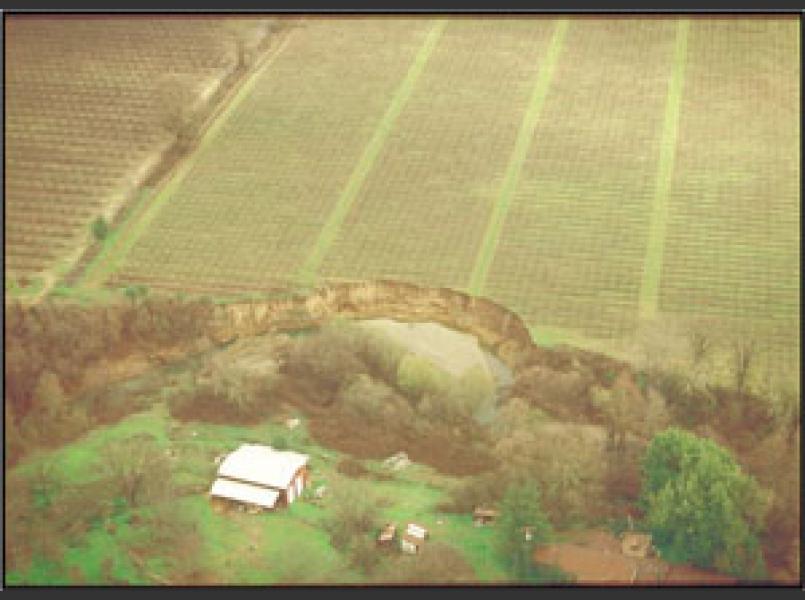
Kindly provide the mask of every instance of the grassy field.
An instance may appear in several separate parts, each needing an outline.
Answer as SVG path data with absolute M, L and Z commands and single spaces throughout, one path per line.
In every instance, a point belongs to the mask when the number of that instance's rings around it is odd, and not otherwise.
M 314 583 L 337 569 L 340 583 L 361 583 L 366 576 L 343 566 L 341 555 L 332 546 L 320 523 L 330 514 L 327 498 L 319 505 L 303 500 L 286 509 L 258 516 L 237 513 L 219 514 L 213 511 L 205 492 L 182 494 L 171 500 L 198 530 L 202 542 L 198 569 L 218 583 L 243 585 L 278 583 L 304 557 L 307 574 Z M 105 446 L 145 433 L 160 450 L 173 451 L 177 457 L 172 477 L 176 486 L 195 486 L 206 490 L 214 475 L 214 457 L 245 442 L 274 443 L 279 435 L 293 448 L 311 455 L 312 486 L 326 484 L 331 491 L 338 483 L 335 467 L 341 455 L 309 442 L 303 426 L 290 432 L 280 424 L 268 420 L 251 428 L 200 423 L 181 424 L 171 419 L 162 403 L 156 403 L 151 410 L 133 415 L 115 425 L 95 430 L 76 442 L 55 451 L 35 453 L 8 473 L 9 477 L 32 474 L 43 465 L 50 465 L 67 484 L 81 484 L 98 478 L 98 463 Z M 166 562 L 175 557 L 153 549 L 145 561 L 148 575 L 131 559 L 131 545 L 151 534 L 130 522 L 131 510 L 125 509 L 106 519 L 116 525 L 110 533 L 107 522 L 94 525 L 85 535 L 69 544 L 60 562 L 35 556 L 27 570 L 7 572 L 8 584 L 54 585 L 76 583 L 77 572 L 86 584 L 109 583 L 109 575 L 104 573 L 103 563 L 111 561 L 111 577 L 132 584 L 161 583 Z M 481 581 L 496 581 L 505 576 L 504 568 L 492 551 L 493 528 L 473 528 L 470 516 L 441 514 L 435 508 L 452 479 L 438 474 L 429 467 L 414 464 L 386 481 L 372 481 L 372 493 L 385 501 L 381 518 L 402 523 L 413 520 L 431 528 L 432 539 L 448 543 L 463 554 Z M 368 468 L 381 470 L 379 461 L 367 461 Z M 153 508 L 145 505 L 135 510 L 143 515 Z
M 88 271 L 82 286 L 142 284 L 157 288 L 232 295 L 289 283 L 307 285 L 328 279 L 385 277 L 463 289 L 495 299 L 520 312 L 542 337 L 619 344 L 651 319 L 717 316 L 727 330 L 753 329 L 769 361 L 792 371 L 798 363 L 799 219 L 799 34 L 796 20 L 748 18 L 574 18 L 540 19 L 306 19 L 293 31 L 281 51 L 251 79 L 172 180 L 161 189 L 149 191 Z

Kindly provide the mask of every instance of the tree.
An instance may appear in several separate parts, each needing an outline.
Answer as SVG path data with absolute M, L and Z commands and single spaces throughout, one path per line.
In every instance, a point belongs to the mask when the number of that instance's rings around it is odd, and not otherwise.
M 745 391 L 751 371 L 754 367 L 757 351 L 756 343 L 751 339 L 747 340 L 740 340 L 736 342 L 733 347 L 733 370 L 735 386 L 736 390 L 740 393 Z
M 242 69 L 248 67 L 253 59 L 253 48 L 251 47 L 254 43 L 256 34 L 259 34 L 258 28 L 253 20 L 236 19 L 226 21 L 224 25 L 226 35 L 230 40 L 234 50 L 236 61 L 236 69 Z
M 752 477 L 744 474 L 729 452 L 710 440 L 676 428 L 672 428 L 655 436 L 647 449 L 643 462 L 642 504 L 646 514 L 646 522 L 665 558 L 675 562 L 690 562 L 701 567 L 713 567 L 744 578 L 762 576 L 764 568 L 758 538 L 768 506 L 768 497 Z
M 325 393 L 321 395 L 329 401 L 336 396 L 340 388 L 351 383 L 358 375 L 367 371 L 366 366 L 356 353 L 354 347 L 354 337 L 350 328 L 338 325 L 333 325 L 324 328 L 316 334 L 297 340 L 290 352 L 285 368 L 289 373 L 310 380 Z
M 123 498 L 130 507 L 136 507 L 149 502 L 165 498 L 170 492 L 169 484 L 171 468 L 165 452 L 146 436 L 134 436 L 112 444 L 107 445 L 99 465 L 101 471 L 119 496 Z
M 185 149 L 190 145 L 199 123 L 199 116 L 196 106 L 198 99 L 197 83 L 188 75 L 174 73 L 170 73 L 163 76 L 156 84 L 156 95 L 161 123 L 169 133 L 173 135 L 181 149 Z
M 535 546 L 548 540 L 551 534 L 551 525 L 542 509 L 539 487 L 535 481 L 524 480 L 513 484 L 507 489 L 500 506 L 500 517 L 498 523 L 498 550 L 502 558 L 509 566 L 514 577 L 519 580 L 528 579 L 533 570 L 533 553 Z
M 394 428 L 404 427 L 410 424 L 413 418 L 413 411 L 407 401 L 386 384 L 382 382 L 373 380 L 365 375 L 360 375 L 350 385 L 343 388 L 339 394 L 339 407 L 349 418 L 372 428 L 383 430 Z
M 333 547 L 350 555 L 353 565 L 368 571 L 375 565 L 366 556 L 366 542 L 378 524 L 379 504 L 369 487 L 360 482 L 339 477 L 332 486 L 333 490 L 330 500 L 331 512 L 324 525 L 329 534 Z

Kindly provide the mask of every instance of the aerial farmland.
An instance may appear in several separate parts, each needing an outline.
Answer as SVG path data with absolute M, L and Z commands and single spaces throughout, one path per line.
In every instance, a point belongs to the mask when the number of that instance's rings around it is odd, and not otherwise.
M 5 316 L 16 348 L 7 358 L 6 420 L 19 428 L 12 475 L 30 482 L 31 498 L 41 498 L 47 462 L 86 486 L 99 484 L 77 457 L 132 435 L 150 435 L 160 453 L 190 461 L 171 470 L 181 493 L 162 502 L 195 519 L 203 554 L 193 566 L 126 550 L 137 546 L 132 514 L 151 524 L 151 504 L 132 491 L 99 531 L 94 524 L 62 558 L 34 544 L 16 551 L 13 583 L 390 583 L 396 571 L 421 584 L 446 569 L 456 577 L 436 583 L 585 581 L 558 563 L 521 569 L 496 536 L 513 522 L 505 507 L 522 505 L 516 467 L 542 472 L 549 442 L 582 449 L 570 467 L 546 466 L 538 487 L 553 532 L 541 539 L 536 515 L 516 526 L 548 544 L 567 543 L 566 530 L 596 531 L 590 549 L 635 524 L 652 533 L 662 553 L 634 559 L 633 583 L 650 568 L 674 582 L 674 564 L 695 581 L 791 581 L 799 577 L 791 507 L 798 499 L 800 312 L 801 23 L 790 16 L 351 16 L 37 16 L 5 16 Z M 647 480 L 657 438 L 738 463 L 760 498 L 745 544 L 732 554 L 700 555 L 651 509 Z M 213 516 L 202 493 L 216 460 L 241 443 L 264 443 L 310 455 L 313 483 L 302 501 L 275 515 Z M 337 529 L 352 496 L 373 496 L 386 489 L 396 500 L 378 501 L 382 529 L 423 522 L 440 553 L 369 558 L 368 538 Z M 269 519 L 277 518 L 277 527 L 323 564 L 320 580 L 291 561 L 281 574 L 259 566 L 282 555 Z M 417 329 L 356 328 L 343 320 L 393 319 L 463 331 L 470 338 L 420 337 Z M 460 494 L 503 508 L 499 525 L 467 530 L 473 507 Z M 433 355 L 481 358 L 459 373 L 433 363 Z M 72 364 L 54 351 L 97 327 Z M 250 560 L 232 568 L 223 548 L 237 555 L 239 535 L 249 536 Z M 414 465 L 390 475 L 381 460 L 403 450 Z M 64 440 L 43 441 L 54 417 L 65 419 Z M 559 494 L 586 481 L 602 491 L 565 498 Z M 774 475 L 768 461 L 782 450 L 793 458 Z M 113 548 L 114 566 L 99 561 L 100 548 Z M 81 417 L 70 416 L 55 406 L 81 406 Z M 331 505 L 314 491 L 334 487 Z M 544 478 L 558 468 L 565 486 Z M 281 425 L 292 418 L 303 424 L 292 432 Z

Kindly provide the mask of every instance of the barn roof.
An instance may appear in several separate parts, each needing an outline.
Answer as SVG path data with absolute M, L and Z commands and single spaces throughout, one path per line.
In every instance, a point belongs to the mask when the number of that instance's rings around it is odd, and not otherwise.
M 310 458 L 306 455 L 290 451 L 280 451 L 267 446 L 252 444 L 244 444 L 225 458 L 220 465 L 218 475 L 222 477 L 240 480 L 274 488 L 283 489 L 287 488 L 297 470 L 306 464 Z
M 214 496 L 265 507 L 266 508 L 274 508 L 279 494 L 277 491 L 245 483 L 219 478 L 214 483 L 211 489 L 210 494 Z

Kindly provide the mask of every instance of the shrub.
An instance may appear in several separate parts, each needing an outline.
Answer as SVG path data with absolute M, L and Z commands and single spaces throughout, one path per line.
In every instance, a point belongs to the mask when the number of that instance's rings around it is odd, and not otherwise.
M 449 488 L 449 499 L 438 506 L 439 511 L 454 513 L 471 513 L 477 506 L 494 506 L 501 500 L 506 484 L 506 476 L 500 472 L 492 472 L 481 475 L 467 478 Z
M 452 546 L 440 541 L 434 541 L 425 544 L 420 552 L 413 557 L 403 556 L 392 562 L 376 579 L 383 583 L 396 583 L 421 585 L 430 584 L 462 584 L 471 583 L 477 580 L 474 570 L 462 554 Z
M 343 385 L 348 385 L 360 374 L 367 372 L 367 367 L 354 351 L 354 339 L 347 327 L 335 325 L 325 328 L 315 334 L 296 340 L 289 354 L 285 369 L 291 374 L 309 379 L 319 388 L 326 392 L 329 397 L 335 396 Z
M 107 237 L 109 233 L 109 226 L 107 222 L 103 216 L 99 216 L 92 222 L 91 229 L 92 233 L 96 240 L 100 241 L 104 241 Z
M 366 364 L 372 369 L 374 373 L 388 383 L 395 383 L 400 362 L 407 352 L 387 336 L 379 332 L 364 329 L 360 332 L 359 339 L 358 354 Z
M 424 394 L 443 395 L 449 388 L 451 377 L 428 360 L 417 355 L 408 353 L 399 363 L 397 374 L 397 382 L 401 390 L 412 398 L 419 400 Z
M 403 427 L 411 421 L 413 412 L 406 400 L 398 395 L 395 391 L 384 383 L 373 380 L 362 374 L 339 394 L 339 404 L 341 411 L 350 418 L 369 427 L 377 427 L 384 429 Z

